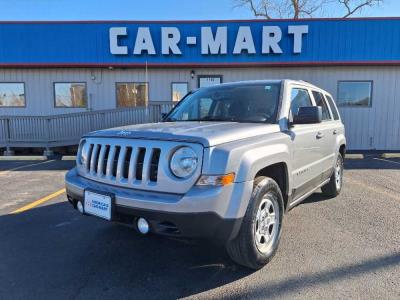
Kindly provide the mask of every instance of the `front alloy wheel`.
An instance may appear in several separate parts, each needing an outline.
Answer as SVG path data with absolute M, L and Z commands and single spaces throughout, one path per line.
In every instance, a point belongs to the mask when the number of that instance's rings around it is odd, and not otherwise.
M 284 207 L 282 194 L 278 184 L 272 178 L 261 176 L 255 179 L 252 195 L 250 200 L 238 234 L 235 239 L 228 242 L 227 249 L 229 256 L 238 264 L 254 269 L 259 269 L 269 262 L 277 251 L 280 240 Z
M 266 194 L 262 200 L 259 206 L 256 217 L 256 221 L 254 224 L 254 237 L 256 244 L 258 250 L 262 253 L 268 252 L 268 249 L 275 239 L 278 231 L 279 217 L 279 213 L 275 213 L 280 211 L 276 200 L 272 199 L 273 195 L 271 194 Z

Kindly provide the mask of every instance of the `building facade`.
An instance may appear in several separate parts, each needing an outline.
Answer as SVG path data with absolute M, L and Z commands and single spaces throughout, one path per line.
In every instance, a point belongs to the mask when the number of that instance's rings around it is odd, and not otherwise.
M 178 100 L 190 90 L 209 85 L 242 80 L 287 78 L 306 80 L 330 92 L 336 100 L 345 124 L 350 150 L 400 150 L 400 144 L 400 44 L 400 18 L 378 18 L 374 19 L 329 19 L 262 21 L 258 20 L 244 21 L 142 22 L 8 22 L 0 23 L 0 116 L 47 116 L 94 111 L 142 107 L 152 103 L 168 103 Z

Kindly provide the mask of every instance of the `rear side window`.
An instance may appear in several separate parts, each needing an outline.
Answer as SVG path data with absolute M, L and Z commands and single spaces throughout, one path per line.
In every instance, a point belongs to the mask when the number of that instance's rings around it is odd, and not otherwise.
M 322 120 L 331 120 L 331 118 L 329 110 L 327 105 L 325 101 L 322 93 L 315 91 L 313 91 L 313 96 L 315 100 L 317 106 L 320 106 L 322 109 Z
M 338 120 L 340 119 L 338 111 L 335 104 L 334 103 L 333 99 L 330 96 L 326 95 L 325 96 L 325 97 L 328 102 L 332 112 L 334 119 L 334 120 Z
M 300 107 L 305 107 L 312 106 L 310 96 L 307 90 L 298 88 L 293 88 L 291 92 L 291 104 L 290 109 L 293 117 L 297 115 Z

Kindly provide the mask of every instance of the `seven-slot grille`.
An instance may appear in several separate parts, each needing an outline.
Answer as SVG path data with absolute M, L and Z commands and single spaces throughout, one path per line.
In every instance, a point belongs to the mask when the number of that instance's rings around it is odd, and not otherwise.
M 86 165 L 84 167 L 86 173 L 92 177 L 103 178 L 113 181 L 130 183 L 151 182 L 157 182 L 159 162 L 161 152 L 161 148 L 151 148 L 128 146 L 114 145 L 110 144 L 90 143 L 87 156 Z

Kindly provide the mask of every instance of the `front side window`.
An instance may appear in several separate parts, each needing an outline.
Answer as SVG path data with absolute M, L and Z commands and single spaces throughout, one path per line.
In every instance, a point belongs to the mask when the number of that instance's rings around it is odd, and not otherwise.
M 325 101 L 322 93 L 316 91 L 312 91 L 313 95 L 315 101 L 317 106 L 320 106 L 322 109 L 322 120 L 331 120 L 331 118 L 329 110 L 327 105 Z
M 25 90 L 24 83 L 0 83 L 0 107 L 24 107 L 25 105 Z
M 86 83 L 55 83 L 54 86 L 55 102 L 55 106 L 57 107 L 78 108 L 82 108 L 87 107 L 87 102 Z
M 339 106 L 354 107 L 371 107 L 372 89 L 372 81 L 338 81 L 338 95 L 337 100 Z
M 299 108 L 301 107 L 305 107 L 312 106 L 310 95 L 306 89 L 297 88 L 293 88 L 291 92 L 291 104 L 290 108 L 293 119 L 296 115 L 297 116 Z
M 136 107 L 147 106 L 148 100 L 148 83 L 116 83 L 117 95 L 117 107 Z
M 172 102 L 179 102 L 188 92 L 188 83 L 186 82 L 175 82 L 177 83 L 172 83 Z
M 274 83 L 258 84 L 215 86 L 199 90 L 188 96 L 176 106 L 166 119 L 165 121 L 215 121 L 238 122 L 258 122 L 275 123 L 279 103 L 280 87 L 280 83 Z

